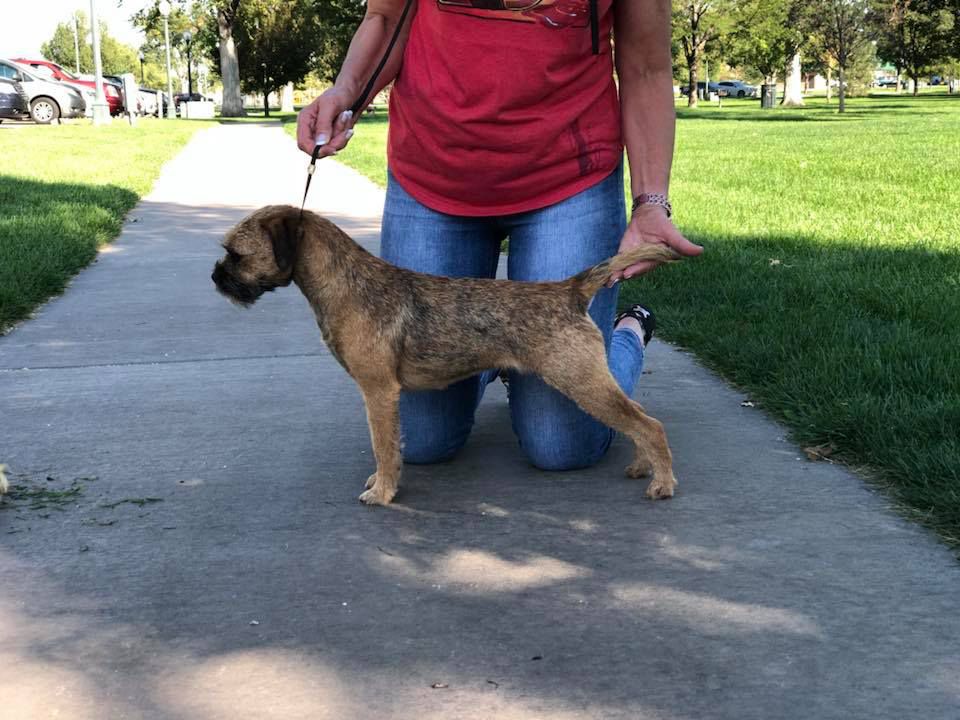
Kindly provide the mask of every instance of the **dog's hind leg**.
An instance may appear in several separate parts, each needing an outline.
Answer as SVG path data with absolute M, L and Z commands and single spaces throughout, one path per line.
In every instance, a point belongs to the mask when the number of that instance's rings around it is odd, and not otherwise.
M 547 348 L 539 347 L 538 362 L 531 369 L 541 375 L 546 382 L 566 395 L 585 411 L 606 425 L 628 436 L 635 443 L 635 461 L 625 469 L 628 476 L 636 478 L 653 475 L 645 494 L 654 499 L 671 497 L 677 484 L 672 468 L 672 457 L 662 424 L 645 413 L 640 405 L 628 397 L 619 387 L 609 371 L 600 333 L 594 326 L 588 333 L 589 342 L 580 331 L 573 337 L 566 337 Z
M 398 490 L 402 464 L 400 445 L 399 420 L 399 385 L 389 384 L 370 387 L 362 387 L 373 448 L 377 466 L 376 471 L 366 482 L 367 490 L 360 495 L 359 499 L 366 504 L 388 505 Z

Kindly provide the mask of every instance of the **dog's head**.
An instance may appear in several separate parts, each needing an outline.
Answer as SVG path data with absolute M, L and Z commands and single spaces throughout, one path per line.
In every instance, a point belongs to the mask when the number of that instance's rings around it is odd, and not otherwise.
M 226 255 L 216 263 L 211 277 L 219 292 L 238 304 L 250 307 L 264 292 L 288 285 L 292 281 L 302 232 L 297 209 L 290 206 L 267 206 L 255 212 L 230 229 L 222 242 Z

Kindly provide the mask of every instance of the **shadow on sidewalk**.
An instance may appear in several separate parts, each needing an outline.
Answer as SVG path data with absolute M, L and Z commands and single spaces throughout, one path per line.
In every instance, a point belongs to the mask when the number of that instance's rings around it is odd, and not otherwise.
M 652 350 L 641 399 L 668 426 L 681 484 L 676 499 L 658 504 L 643 499 L 643 484 L 622 477 L 630 449 L 619 441 L 599 467 L 570 473 L 541 473 L 527 466 L 513 436 L 502 389 L 491 385 L 467 448 L 450 464 L 407 468 L 396 506 L 373 510 L 355 501 L 373 464 L 360 394 L 322 346 L 309 308 L 294 289 L 275 292 L 246 312 L 218 297 L 208 277 L 221 233 L 248 210 L 142 203 L 119 242 L 38 318 L 0 341 L 4 428 L 0 458 L 15 468 L 15 482 L 39 484 L 91 476 L 75 503 L 57 513 L 20 505 L 0 511 L 0 668 L 5 710 L 12 717 L 265 718 L 706 718 L 944 717 L 960 700 L 956 684 L 959 571 L 924 533 L 885 512 L 883 503 L 838 467 L 800 463 L 776 426 L 741 415 L 733 394 L 678 352 Z M 335 218 L 373 250 L 376 222 Z

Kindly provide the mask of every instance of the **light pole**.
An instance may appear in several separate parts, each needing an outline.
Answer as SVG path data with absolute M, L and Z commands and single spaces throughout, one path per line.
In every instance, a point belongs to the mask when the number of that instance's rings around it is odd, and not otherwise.
M 102 67 L 100 51 L 100 42 L 99 29 L 97 20 L 95 0 L 90 0 L 91 13 L 90 17 L 92 36 L 95 82 L 95 97 L 93 105 L 93 125 L 109 124 L 110 120 L 110 111 L 106 101 L 103 86 Z
M 167 117 L 174 120 L 176 114 L 173 92 L 171 69 L 171 61 L 168 18 L 171 8 L 168 0 L 160 0 L 157 7 L 159 12 L 164 20 L 164 29 L 166 53 L 167 79 L 168 92 Z
M 79 38 L 79 33 L 78 22 L 76 13 L 73 14 L 73 24 L 75 47 L 75 68 L 78 75 L 80 74 Z
M 264 104 L 264 108 L 265 118 L 269 116 L 269 97 L 267 87 L 267 63 L 261 63 L 262 68 L 263 72 L 263 84 Z
M 144 77 L 144 62 L 145 58 L 144 54 L 141 49 L 138 53 L 138 57 L 140 65 L 141 75 L 141 86 L 145 84 Z
M 188 30 L 183 33 L 183 38 L 186 46 L 188 65 L 188 100 L 192 100 L 193 91 L 192 80 L 192 71 L 191 67 L 192 63 L 192 33 Z

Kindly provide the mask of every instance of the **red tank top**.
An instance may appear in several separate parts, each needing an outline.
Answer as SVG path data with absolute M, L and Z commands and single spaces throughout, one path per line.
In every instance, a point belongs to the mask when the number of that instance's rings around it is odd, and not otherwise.
M 388 156 L 391 172 L 404 189 L 423 204 L 443 213 L 471 216 L 504 215 L 541 208 L 571 196 L 607 177 L 622 159 L 622 148 L 618 93 L 614 82 L 610 37 L 613 0 L 599 0 L 600 55 L 593 55 L 588 0 L 420 0 L 406 45 L 402 67 L 391 93 Z

